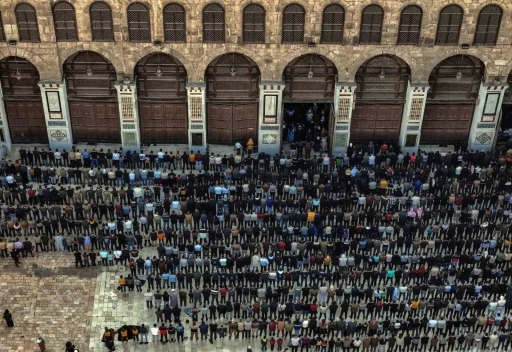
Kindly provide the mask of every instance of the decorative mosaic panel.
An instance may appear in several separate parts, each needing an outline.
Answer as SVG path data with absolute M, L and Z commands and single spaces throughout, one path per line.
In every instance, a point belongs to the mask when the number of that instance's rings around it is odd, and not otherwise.
M 59 127 L 65 127 L 67 125 L 66 122 L 67 121 L 49 121 L 47 122 L 48 126 Z
M 133 100 L 131 96 L 123 96 L 122 95 L 121 100 L 122 120 L 134 120 L 134 115 L 133 106 L 132 102 Z
M 68 139 L 67 131 L 65 130 L 50 130 L 50 135 L 51 141 L 62 142 L 67 141 Z
M 135 124 L 123 124 L 122 127 L 124 129 L 136 129 L 136 128 Z
M 494 123 L 479 123 L 478 125 L 477 123 L 477 128 L 480 129 L 494 129 L 496 128 L 496 124 Z
M 338 121 L 344 122 L 345 121 L 349 121 L 351 108 L 351 99 L 349 98 L 341 98 L 340 96 L 338 106 Z
M 277 142 L 277 136 L 276 134 L 272 134 L 268 133 L 270 134 L 263 134 L 262 143 L 267 145 L 276 144 Z
M 348 125 L 339 125 L 335 127 L 336 131 L 343 131 L 348 130 Z
M 261 125 L 260 128 L 260 130 L 279 130 L 279 126 L 271 125 Z
M 189 97 L 189 104 L 190 114 L 191 120 L 201 120 L 203 119 L 202 112 L 202 96 L 198 96 L 196 97 Z
M 333 146 L 338 147 L 346 147 L 348 143 L 348 133 L 336 133 L 334 136 Z
M 131 146 L 135 146 L 137 145 L 137 141 L 136 132 L 123 132 L 123 137 L 124 145 Z
M 493 133 L 491 132 L 479 132 L 481 133 L 477 133 L 475 139 L 475 144 L 480 145 L 489 145 L 492 143 L 493 137 Z
M 407 131 L 418 131 L 420 130 L 420 126 L 414 125 L 412 126 L 407 126 Z
M 412 98 L 411 102 L 411 106 L 409 120 L 414 122 L 418 122 L 420 121 L 422 117 L 423 103 L 423 99 L 421 98 Z
M 196 130 L 200 130 L 203 129 L 203 125 L 201 124 L 192 124 L 191 126 L 190 124 L 190 129 Z

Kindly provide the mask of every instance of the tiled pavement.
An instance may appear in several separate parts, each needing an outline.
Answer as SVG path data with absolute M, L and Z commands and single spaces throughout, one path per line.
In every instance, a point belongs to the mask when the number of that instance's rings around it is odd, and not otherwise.
M 38 351 L 36 340 L 40 335 L 47 341 L 48 351 L 61 351 L 66 341 L 71 340 L 79 346 L 86 346 L 89 342 L 89 328 L 92 318 L 92 307 L 94 303 L 94 294 L 97 283 L 97 273 L 93 270 L 78 270 L 74 268 L 71 253 L 44 253 L 34 258 L 22 259 L 20 268 L 16 268 L 11 260 L 0 258 L 0 306 L 1 310 L 9 309 L 13 315 L 15 327 L 7 330 L 3 320 L 0 336 L 0 352 L 21 351 Z
M 80 351 L 106 351 L 100 340 L 105 326 L 116 329 L 125 324 L 144 324 L 152 326 L 157 320 L 153 309 L 146 309 L 143 292 L 116 293 L 118 276 L 127 274 L 128 270 L 123 267 L 105 267 L 75 268 L 72 253 L 64 252 L 37 253 L 35 258 L 22 259 L 20 268 L 16 268 L 11 260 L 0 258 L 0 310 L 9 309 L 13 315 L 15 327 L 7 330 L 3 321 L 0 331 L 0 352 L 23 351 L 39 351 L 35 340 L 41 335 L 47 343 L 47 352 L 61 352 L 66 341 L 71 340 Z M 182 345 L 153 343 L 139 345 L 132 341 L 126 344 L 116 343 L 116 351 L 181 351 L 185 352 L 228 351 L 245 351 L 248 345 L 253 344 L 253 351 L 259 351 L 259 340 L 226 340 L 216 340 L 213 345 L 206 341 L 186 341 Z M 153 255 L 156 249 L 142 249 L 142 255 Z M 182 322 L 188 318 L 184 314 Z

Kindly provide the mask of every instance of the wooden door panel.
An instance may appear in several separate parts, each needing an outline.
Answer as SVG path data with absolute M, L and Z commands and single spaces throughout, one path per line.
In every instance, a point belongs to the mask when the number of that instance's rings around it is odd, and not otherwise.
M 11 139 L 13 143 L 48 143 L 48 137 L 43 107 L 42 102 L 26 101 L 6 101 L 5 103 L 7 116 L 11 135 Z
M 469 136 L 469 132 L 473 115 L 474 105 L 469 105 L 443 104 L 437 105 L 427 103 L 425 109 L 422 127 L 421 138 L 420 144 L 452 144 L 458 142 L 466 142 Z
M 233 143 L 239 141 L 242 145 L 246 144 L 249 138 L 257 139 L 257 131 L 258 109 L 258 103 L 250 103 L 252 104 L 237 105 L 233 105 Z
M 86 102 L 70 101 L 69 103 L 74 142 L 96 142 L 121 143 L 121 133 L 117 103 L 91 102 Z
M 207 142 L 217 144 L 231 144 L 232 140 L 232 126 L 233 120 L 232 113 L 233 113 L 231 104 L 222 104 L 208 103 L 207 130 Z
M 188 143 L 188 128 L 187 103 L 139 103 L 139 107 L 141 132 L 141 136 L 143 143 Z
M 233 144 L 237 141 L 245 144 L 249 138 L 257 139 L 258 103 L 238 104 L 223 104 L 209 103 L 208 106 L 207 128 L 208 132 L 207 137 L 208 143 L 221 144 Z
M 391 105 L 379 105 L 375 104 L 361 105 L 356 105 L 351 122 L 351 133 L 350 140 L 362 142 L 375 141 L 397 142 L 399 136 L 402 117 L 403 104 Z

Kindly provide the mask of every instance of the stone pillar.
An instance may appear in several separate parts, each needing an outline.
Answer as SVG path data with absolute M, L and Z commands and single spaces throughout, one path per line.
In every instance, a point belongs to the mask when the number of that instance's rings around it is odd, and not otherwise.
M 204 154 L 207 148 L 206 117 L 206 86 L 204 82 L 188 82 L 186 86 L 188 98 L 188 141 L 189 151 L 199 151 Z
M 140 152 L 140 146 L 141 142 L 140 137 L 140 132 L 138 110 L 136 86 L 134 82 L 127 83 L 119 82 L 115 84 L 117 91 L 117 95 L 119 108 L 119 112 L 121 131 L 121 138 L 123 151 L 133 151 Z
M 0 84 L 0 143 L 4 148 L 0 154 L 1 157 L 6 154 L 10 151 L 11 147 L 11 141 L 8 121 L 4 102 L 3 97 L 2 88 Z
M 329 139 L 331 154 L 336 156 L 341 153 L 343 155 L 345 154 L 350 140 L 350 129 L 353 110 L 355 106 L 355 93 L 357 86 L 355 82 L 337 82 L 335 86 L 334 103 L 333 113 L 331 113 L 329 125 L 330 141 Z
M 69 152 L 72 148 L 73 141 L 72 134 L 72 129 L 68 105 L 66 85 L 65 82 L 59 82 L 41 81 L 39 85 L 42 97 L 42 103 L 44 111 L 48 135 L 49 145 L 52 150 L 59 149 L 61 152 L 64 148 Z
M 258 140 L 253 142 L 258 143 L 258 152 L 263 152 L 272 156 L 280 153 L 282 141 L 282 115 L 283 111 L 282 102 L 282 93 L 285 86 L 285 82 L 279 81 L 260 81 L 259 90 L 258 133 Z
M 413 152 L 417 152 L 420 141 L 421 132 L 423 119 L 429 86 L 428 84 L 420 83 L 413 83 L 409 82 L 406 95 L 406 99 L 403 110 L 403 114 L 399 138 L 399 143 L 403 151 L 411 153 Z
M 493 147 L 498 127 L 498 122 L 501 111 L 504 94 L 509 85 L 505 82 L 493 83 L 483 83 L 480 85 L 479 95 L 477 99 L 468 141 L 468 149 L 476 151 L 491 151 Z

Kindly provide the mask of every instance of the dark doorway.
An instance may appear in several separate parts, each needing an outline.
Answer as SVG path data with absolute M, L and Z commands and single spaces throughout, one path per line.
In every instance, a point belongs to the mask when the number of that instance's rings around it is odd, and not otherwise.
M 332 104 L 326 103 L 285 103 L 283 113 L 283 134 L 282 139 L 285 143 L 310 142 L 313 146 L 315 151 L 327 151 L 328 137 L 330 132 L 329 127 L 330 112 Z

